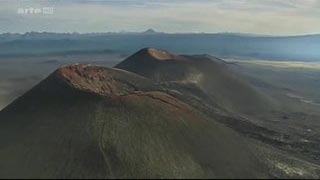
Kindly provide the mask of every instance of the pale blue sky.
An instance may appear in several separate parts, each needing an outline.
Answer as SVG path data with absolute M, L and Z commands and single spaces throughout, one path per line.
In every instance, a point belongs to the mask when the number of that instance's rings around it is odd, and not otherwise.
M 151 27 L 157 31 L 170 32 L 233 32 L 278 35 L 311 34 L 320 33 L 320 0 L 174 0 L 154 0 L 150 1 L 144 0 L 72 0 L 0 0 L 0 33 L 9 32 L 43 31 L 58 32 L 94 32 L 143 31 Z M 44 7 L 53 7 L 54 11 L 52 15 L 42 14 L 17 14 L 18 8 L 42 8 Z

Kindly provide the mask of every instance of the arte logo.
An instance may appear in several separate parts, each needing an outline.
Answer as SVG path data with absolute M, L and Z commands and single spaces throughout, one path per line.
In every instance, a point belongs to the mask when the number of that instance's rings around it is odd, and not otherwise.
M 20 14 L 28 15 L 35 14 L 35 15 L 42 14 L 50 15 L 54 14 L 54 9 L 53 7 L 49 7 L 35 8 L 29 7 L 31 8 L 18 8 L 17 13 Z

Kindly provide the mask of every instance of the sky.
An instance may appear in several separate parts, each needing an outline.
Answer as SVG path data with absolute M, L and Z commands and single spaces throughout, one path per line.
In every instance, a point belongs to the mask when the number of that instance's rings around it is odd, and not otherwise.
M 320 33 L 320 0 L 147 0 L 35 0 L 0 0 L 0 33 L 21 33 L 33 31 L 44 32 L 77 32 L 81 33 L 94 32 L 118 32 L 122 31 L 139 32 L 151 28 L 157 31 L 172 33 L 200 32 L 211 33 L 223 32 L 244 33 L 264 34 L 271 35 L 289 35 L 316 34 Z

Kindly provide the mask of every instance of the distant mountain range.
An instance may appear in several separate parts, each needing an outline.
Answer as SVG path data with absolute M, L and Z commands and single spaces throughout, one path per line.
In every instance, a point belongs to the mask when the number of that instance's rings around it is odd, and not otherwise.
M 228 33 L 219 33 L 215 34 L 201 33 L 190 33 L 172 34 L 157 32 L 152 29 L 139 33 L 130 32 L 112 33 L 90 33 L 86 34 L 72 33 L 41 33 L 33 32 L 22 34 L 0 34 L 0 56 L 23 54 L 31 54 L 52 53 L 66 51 L 80 51 L 84 50 L 89 51 L 105 50 L 106 49 L 128 53 L 132 53 L 144 47 L 153 47 L 167 49 L 182 54 L 205 54 L 214 55 L 221 58 L 256 59 L 275 60 L 286 60 L 315 61 L 320 60 L 320 35 L 286 36 L 267 36 L 246 34 Z

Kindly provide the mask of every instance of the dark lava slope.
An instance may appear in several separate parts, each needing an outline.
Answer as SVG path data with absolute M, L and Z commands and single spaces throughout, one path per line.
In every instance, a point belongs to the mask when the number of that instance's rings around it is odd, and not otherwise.
M 215 121 L 215 117 L 207 117 L 176 98 L 162 91 L 160 87 L 144 77 L 123 70 L 84 65 L 71 65 L 59 69 L 31 90 L 0 112 L 0 178 L 7 178 L 262 178 L 269 177 L 269 173 L 258 159 L 249 142 L 230 129 Z

